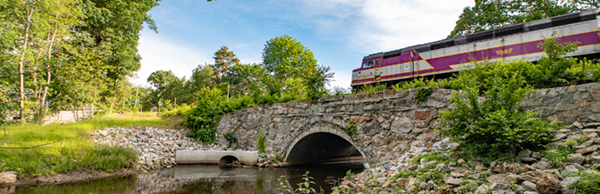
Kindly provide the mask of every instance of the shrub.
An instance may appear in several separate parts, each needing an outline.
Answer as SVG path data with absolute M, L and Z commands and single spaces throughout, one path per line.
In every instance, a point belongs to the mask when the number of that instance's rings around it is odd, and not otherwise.
M 483 86 L 469 87 L 464 89 L 462 93 L 454 92 L 450 101 L 455 107 L 445 111 L 441 114 L 443 119 L 441 133 L 451 137 L 460 144 L 458 150 L 472 156 L 481 155 L 493 160 L 503 158 L 510 151 L 525 149 L 537 150 L 553 139 L 552 135 L 556 126 L 536 117 L 533 112 L 520 111 L 517 105 L 523 96 L 530 92 L 530 87 L 524 87 L 525 81 L 518 72 L 497 72 L 484 79 Z M 480 101 L 478 96 L 481 87 L 488 88 L 483 93 L 484 100 Z M 466 82 L 475 82 L 474 77 L 472 80 Z
M 425 102 L 432 93 L 434 91 L 430 88 L 419 88 L 417 91 L 416 96 L 415 94 L 416 103 Z
M 265 153 L 265 135 L 264 133 L 260 133 L 259 135 L 258 133 L 258 153 L 261 154 Z
M 347 126 L 345 130 L 346 134 L 350 135 L 351 136 L 357 134 L 357 125 L 354 123 L 349 123 L 349 125 Z
M 572 141 L 568 141 L 558 146 L 553 150 L 547 150 L 543 152 L 543 156 L 550 161 L 550 164 L 555 168 L 560 168 L 562 162 L 569 162 L 568 155 L 571 154 L 575 153 L 576 149 L 577 143 L 576 143 Z

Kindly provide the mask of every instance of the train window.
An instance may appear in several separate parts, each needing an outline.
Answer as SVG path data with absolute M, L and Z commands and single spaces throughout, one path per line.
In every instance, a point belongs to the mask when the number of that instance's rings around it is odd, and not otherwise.
M 370 68 L 374 67 L 374 63 L 371 59 L 371 61 L 368 61 L 367 64 L 364 68 Z
M 377 59 L 376 61 L 376 65 L 380 65 L 380 59 Z
M 362 66 L 363 68 L 367 68 L 367 62 L 365 62 L 367 61 L 363 62 Z

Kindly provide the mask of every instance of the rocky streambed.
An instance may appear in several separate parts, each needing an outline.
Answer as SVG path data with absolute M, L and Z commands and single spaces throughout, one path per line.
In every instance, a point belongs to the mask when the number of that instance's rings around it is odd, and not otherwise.
M 354 176 L 344 178 L 338 189 L 350 193 L 369 193 L 373 192 L 386 193 L 427 193 L 444 194 L 448 193 L 501 194 L 511 194 L 516 193 L 535 194 L 539 193 L 546 194 L 574 194 L 579 192 L 569 185 L 583 181 L 591 181 L 584 178 L 580 173 L 600 173 L 600 123 L 593 123 L 583 124 L 576 122 L 571 125 L 557 132 L 555 136 L 555 142 L 549 144 L 548 148 L 555 149 L 560 146 L 573 146 L 577 151 L 568 155 L 567 162 L 557 161 L 547 153 L 533 152 L 529 150 L 522 150 L 515 155 L 514 162 L 497 162 L 486 163 L 476 160 L 466 160 L 458 158 L 449 158 L 448 152 L 454 149 L 458 144 L 452 142 L 447 138 L 432 145 L 415 145 L 411 150 L 392 160 L 379 163 L 372 168 Z M 552 150 L 551 153 L 558 153 L 558 150 Z M 445 161 L 436 160 L 444 157 Z M 424 154 L 431 156 L 426 158 Z
M 204 144 L 200 141 L 196 141 L 192 138 L 186 136 L 186 130 L 176 129 L 164 129 L 148 127 L 135 127 L 131 128 L 109 128 L 97 131 L 91 134 L 91 139 L 96 143 L 114 146 L 119 146 L 133 149 L 139 154 L 140 158 L 138 168 L 144 171 L 166 168 L 171 168 L 175 166 L 175 152 L 178 150 L 185 150 L 194 151 L 198 150 L 207 151 L 256 151 L 254 150 L 245 150 L 241 148 L 231 148 L 227 145 L 213 144 Z M 259 160 L 258 167 L 279 167 L 280 164 L 271 160 L 275 156 L 264 155 L 260 155 Z

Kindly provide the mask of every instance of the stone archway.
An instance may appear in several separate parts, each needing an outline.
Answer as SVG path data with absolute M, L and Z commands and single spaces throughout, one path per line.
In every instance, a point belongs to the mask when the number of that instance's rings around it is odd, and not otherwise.
M 346 134 L 344 130 L 327 127 L 314 127 L 304 131 L 296 136 L 287 146 L 283 155 L 283 162 L 297 162 L 320 161 L 326 161 L 330 159 L 361 156 L 365 158 L 365 160 L 369 161 L 368 155 L 364 154 L 361 149 L 348 134 Z

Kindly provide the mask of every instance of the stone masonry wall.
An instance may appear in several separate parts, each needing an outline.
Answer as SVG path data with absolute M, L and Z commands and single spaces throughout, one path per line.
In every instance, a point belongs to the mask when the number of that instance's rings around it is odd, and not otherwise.
M 217 130 L 221 134 L 234 131 L 238 139 L 240 148 L 246 150 L 257 150 L 258 133 L 265 134 L 266 152 L 271 155 L 278 154 L 283 157 L 293 141 L 300 139 L 314 131 L 334 132 L 336 134 L 345 134 L 344 129 L 351 123 L 356 123 L 358 133 L 346 139 L 361 151 L 370 162 L 378 162 L 382 160 L 396 158 L 407 150 L 426 149 L 433 143 L 442 139 L 442 135 L 434 130 L 439 124 L 440 111 L 446 109 L 452 90 L 433 88 L 433 93 L 426 102 L 416 103 L 415 99 L 416 89 L 397 91 L 391 90 L 378 93 L 337 97 L 331 97 L 321 98 L 318 102 L 308 101 L 302 101 L 264 105 L 242 110 L 223 116 Z M 538 111 L 542 117 L 547 118 L 551 121 L 569 124 L 578 121 L 587 123 L 600 121 L 600 82 L 581 85 L 534 91 L 519 104 L 526 110 Z M 227 141 L 220 135 L 219 143 L 226 145 Z
M 540 90 L 530 93 L 529 96 L 525 97 L 519 105 L 523 107 L 526 110 L 531 110 L 539 112 L 540 116 L 554 122 L 562 122 L 565 124 L 570 124 L 576 121 L 584 123 L 600 122 L 600 83 L 589 83 L 591 84 L 586 84 L 564 87 L 559 87 L 546 90 Z
M 454 91 L 445 89 L 433 88 L 433 93 L 426 102 L 415 103 L 416 89 L 397 91 L 392 90 L 378 93 L 337 97 L 331 97 L 321 98 L 318 102 L 308 101 L 302 101 L 264 105 L 238 111 L 232 114 L 224 115 L 217 130 L 220 134 L 234 131 L 238 139 L 240 148 L 247 150 L 257 150 L 258 133 L 265 134 L 266 152 L 270 154 L 277 153 L 284 157 L 292 141 L 307 135 L 306 131 L 325 131 L 344 135 L 346 127 L 351 123 L 357 124 L 358 134 L 352 136 L 348 140 L 372 162 L 397 157 L 405 151 L 415 147 L 425 147 L 429 144 L 441 140 L 441 135 L 432 129 L 438 124 L 437 120 L 440 115 L 439 111 L 446 108 L 449 96 Z M 224 138 L 220 138 L 221 144 L 228 144 Z

